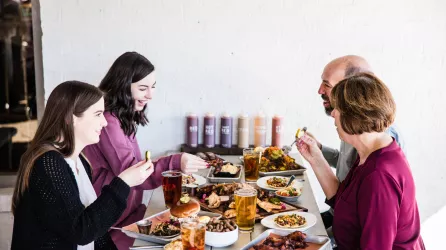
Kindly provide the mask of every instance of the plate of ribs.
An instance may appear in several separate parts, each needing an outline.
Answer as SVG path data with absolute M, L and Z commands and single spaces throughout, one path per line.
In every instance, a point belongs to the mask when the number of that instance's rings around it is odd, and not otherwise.
M 330 240 L 327 236 L 317 236 L 306 234 L 302 232 L 298 231 L 290 233 L 288 232 L 277 230 L 271 229 L 265 231 L 252 241 L 241 249 L 244 250 L 295 250 L 299 249 L 312 250 L 320 250 L 331 249 Z

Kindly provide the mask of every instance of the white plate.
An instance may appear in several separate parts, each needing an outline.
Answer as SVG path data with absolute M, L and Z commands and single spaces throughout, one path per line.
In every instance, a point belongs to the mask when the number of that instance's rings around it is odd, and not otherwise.
M 315 225 L 317 220 L 315 215 L 305 212 L 289 211 L 291 212 L 285 212 L 272 215 L 268 216 L 261 220 L 261 224 L 266 227 L 273 229 L 288 231 L 305 231 Z M 275 218 L 280 215 L 290 215 L 292 214 L 296 214 L 304 217 L 305 218 L 307 223 L 303 226 L 298 228 L 286 228 L 277 226 L 274 221 Z
M 281 178 L 286 178 L 288 183 L 289 179 L 288 177 L 278 176 L 266 176 L 268 177 L 263 177 L 258 179 L 256 183 L 260 188 L 267 190 L 274 191 L 279 190 L 284 188 L 282 187 L 276 188 L 272 187 L 267 184 L 267 180 L 272 178 L 274 177 Z M 295 182 L 294 180 L 292 185 L 294 186 Z
M 205 178 L 201 176 L 196 174 L 192 174 L 192 175 L 195 179 L 195 182 L 192 184 L 185 184 L 181 186 L 183 186 L 191 188 L 199 187 L 207 183 L 206 178 Z M 183 175 L 185 175 L 184 173 Z

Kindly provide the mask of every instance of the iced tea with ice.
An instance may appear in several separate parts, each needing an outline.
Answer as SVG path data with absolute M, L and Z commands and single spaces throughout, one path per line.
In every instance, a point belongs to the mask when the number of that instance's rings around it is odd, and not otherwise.
M 245 181 L 250 182 L 254 182 L 258 180 L 259 176 L 259 170 L 261 155 L 261 153 L 256 153 L 253 148 L 243 149 L 244 166 L 245 180 Z
M 198 222 L 200 221 L 196 218 L 189 218 L 187 219 L 181 223 L 181 237 L 183 246 L 183 250 L 204 250 L 205 248 L 205 232 L 206 228 L 205 224 Z

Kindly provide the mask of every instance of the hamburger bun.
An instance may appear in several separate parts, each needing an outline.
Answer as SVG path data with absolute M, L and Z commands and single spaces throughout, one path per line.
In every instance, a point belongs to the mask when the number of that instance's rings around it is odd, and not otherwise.
M 176 203 L 170 210 L 171 215 L 178 218 L 186 218 L 195 215 L 200 211 L 200 207 L 199 202 L 194 199 L 190 198 L 187 203 L 182 202 L 181 200 Z

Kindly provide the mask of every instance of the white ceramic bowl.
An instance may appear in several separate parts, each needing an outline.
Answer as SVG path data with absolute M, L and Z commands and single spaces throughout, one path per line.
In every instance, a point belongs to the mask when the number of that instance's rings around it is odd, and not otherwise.
M 295 182 L 297 181 L 293 182 L 293 187 L 297 189 L 298 189 L 300 194 L 297 196 L 282 196 L 277 193 L 281 190 L 279 190 L 275 191 L 275 194 L 280 200 L 290 202 L 296 202 L 302 194 L 303 190 L 303 183 L 301 182 Z
M 289 202 L 296 202 L 301 195 L 295 196 L 284 196 L 278 195 L 277 190 L 275 193 L 277 197 L 281 200 Z
M 206 231 L 205 234 L 205 244 L 209 246 L 216 247 L 225 247 L 231 245 L 237 241 L 238 239 L 239 232 L 238 227 L 234 230 L 229 232 L 214 232 Z

